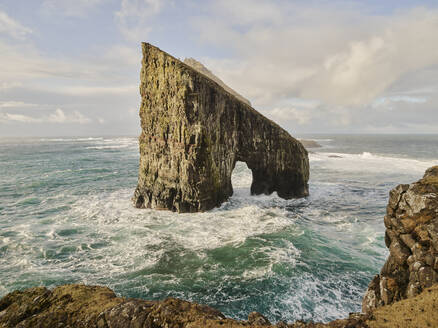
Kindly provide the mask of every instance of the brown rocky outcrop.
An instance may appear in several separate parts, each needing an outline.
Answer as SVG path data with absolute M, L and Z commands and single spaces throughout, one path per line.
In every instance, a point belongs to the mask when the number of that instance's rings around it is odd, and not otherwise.
M 416 296 L 424 289 L 431 286 L 438 281 L 438 165 L 427 170 L 423 178 L 417 182 L 409 185 L 399 185 L 391 191 L 384 221 L 386 229 L 385 241 L 390 253 L 379 275 L 376 275 L 370 284 L 363 300 L 362 310 L 367 313 L 374 308 L 393 303 L 400 300 Z
M 225 201 L 232 195 L 231 174 L 237 161 L 244 161 L 252 171 L 253 179 L 251 187 L 251 194 L 270 194 L 276 191 L 280 197 L 288 199 L 308 195 L 309 166 L 307 152 L 303 146 L 283 129 L 225 90 L 219 84 L 168 54 L 149 44 L 142 43 L 143 57 L 140 81 L 141 106 L 140 113 L 142 132 L 139 139 L 140 151 L 140 159 L 138 185 L 133 198 L 134 205 L 139 208 L 167 209 L 180 212 L 192 212 L 209 210 Z
M 289 324 L 281 321 L 274 325 L 267 320 L 264 316 L 256 312 L 250 313 L 247 321 L 240 321 L 227 318 L 220 312 L 210 307 L 173 298 L 169 298 L 162 301 L 149 301 L 138 299 L 117 297 L 111 290 L 105 287 L 78 285 L 73 284 L 56 287 L 52 290 L 42 287 L 29 288 L 23 291 L 15 291 L 0 299 L 0 328 L 10 328 L 14 327 L 27 328 L 57 327 L 94 328 L 202 328 L 224 327 L 235 328 L 249 327 L 294 328 L 353 328 L 402 327 L 407 328 L 436 327 L 438 323 L 438 286 L 427 289 L 419 296 L 376 309 L 369 315 L 353 313 L 348 318 L 336 320 L 325 324 L 299 321 Z

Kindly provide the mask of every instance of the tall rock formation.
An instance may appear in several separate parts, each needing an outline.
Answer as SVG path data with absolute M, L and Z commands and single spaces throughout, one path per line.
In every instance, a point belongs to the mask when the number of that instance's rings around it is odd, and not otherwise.
M 438 165 L 427 170 L 423 178 L 417 182 L 409 185 L 400 185 L 391 191 L 384 221 L 386 227 L 385 240 L 386 244 L 389 249 L 390 254 L 379 275 L 376 275 L 370 284 L 363 300 L 362 310 L 367 313 L 374 308 L 393 303 L 399 300 L 416 296 L 424 289 L 438 282 Z
M 308 195 L 309 166 L 307 152 L 301 144 L 283 129 L 225 90 L 211 79 L 150 44 L 142 43 L 143 55 L 140 90 L 142 100 L 140 111 L 142 132 L 139 139 L 140 149 L 140 159 L 138 185 L 133 197 L 134 205 L 139 208 L 167 209 L 180 212 L 192 212 L 209 210 L 227 200 L 232 194 L 231 174 L 237 161 L 244 161 L 252 171 L 253 179 L 251 187 L 251 194 L 270 194 L 275 191 L 283 198 L 301 197 Z

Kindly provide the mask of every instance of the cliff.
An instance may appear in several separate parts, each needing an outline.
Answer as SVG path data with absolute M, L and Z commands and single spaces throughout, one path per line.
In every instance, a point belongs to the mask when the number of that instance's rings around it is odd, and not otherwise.
M 185 60 L 184 58 L 184 63 L 201 73 L 203 74 L 218 84 L 225 90 L 236 97 L 236 98 L 250 106 L 251 106 L 251 104 L 249 100 L 245 98 L 234 90 L 228 86 L 220 79 L 215 75 L 201 63 L 192 58 L 186 58 Z
M 231 174 L 237 161 L 244 161 L 252 171 L 253 177 L 250 194 L 270 194 L 276 191 L 280 197 L 288 199 L 308 195 L 309 164 L 307 152 L 301 144 L 283 129 L 231 94 L 213 80 L 150 44 L 142 43 L 143 57 L 140 84 L 141 103 L 140 114 L 142 132 L 139 139 L 140 151 L 140 159 L 138 185 L 133 198 L 134 205 L 139 208 L 167 209 L 180 212 L 206 211 L 220 205 L 232 195 Z
M 379 275 L 376 275 L 370 284 L 363 300 L 363 312 L 369 312 L 375 308 L 418 295 L 424 289 L 431 286 L 438 281 L 438 165 L 427 170 L 423 178 L 417 182 L 407 185 L 399 185 L 391 191 L 384 221 L 386 229 L 385 236 L 385 241 L 390 253 Z
M 117 297 L 111 290 L 105 287 L 78 285 L 63 285 L 50 290 L 43 287 L 30 288 L 23 291 L 15 291 L 0 299 L 0 328 L 20 327 L 25 328 L 53 327 L 102 328 L 162 328 L 227 327 L 231 328 L 252 327 L 304 328 L 329 328 L 402 327 L 407 328 L 436 327 L 438 323 L 438 287 L 428 289 L 420 296 L 376 309 L 371 315 L 355 314 L 350 314 L 349 318 L 336 320 L 326 324 L 297 322 L 288 324 L 282 321 L 273 326 L 267 319 L 257 312 L 250 313 L 247 321 L 239 321 L 227 318 L 220 312 L 207 306 L 172 298 L 161 301 L 149 301 L 137 299 Z

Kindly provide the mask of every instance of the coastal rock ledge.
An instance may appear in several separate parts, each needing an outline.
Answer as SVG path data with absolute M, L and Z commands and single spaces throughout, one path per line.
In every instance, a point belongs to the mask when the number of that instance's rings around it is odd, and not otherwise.
M 179 212 L 192 212 L 205 211 L 220 205 L 233 194 L 231 175 L 237 161 L 245 162 L 252 173 L 251 194 L 270 194 L 276 191 L 280 197 L 287 199 L 308 195 L 309 162 L 307 152 L 300 142 L 289 135 L 289 133 L 226 90 L 213 80 L 168 54 L 149 44 L 142 43 L 143 56 L 140 83 L 141 104 L 140 113 L 142 133 L 139 138 L 140 158 L 138 185 L 133 198 L 134 205 L 138 208 L 166 209 Z
M 346 319 L 340 319 L 325 324 L 299 321 L 289 324 L 281 321 L 274 325 L 269 322 L 264 316 L 256 312 L 250 313 L 247 320 L 240 321 L 227 318 L 220 312 L 210 307 L 173 298 L 168 298 L 162 301 L 149 301 L 138 299 L 117 297 L 108 287 L 78 285 L 74 284 L 59 286 L 51 290 L 44 287 L 29 288 L 23 291 L 15 291 L 0 299 L 0 328 L 10 328 L 14 327 L 27 328 L 59 327 L 72 328 L 204 328 L 222 327 L 237 328 L 249 327 L 282 328 L 358 328 L 401 327 L 406 328 L 437 327 L 438 321 L 438 286 L 427 289 L 419 296 L 387 306 L 380 307 L 368 315 L 353 313 Z
M 376 275 L 370 284 L 363 300 L 362 312 L 369 312 L 375 308 L 408 298 L 414 297 L 427 288 L 438 282 L 438 165 L 428 169 L 420 181 L 410 184 L 403 184 L 398 186 L 391 191 L 384 221 L 386 229 L 385 241 L 390 253 L 379 275 Z M 437 312 L 438 308 L 433 311 Z

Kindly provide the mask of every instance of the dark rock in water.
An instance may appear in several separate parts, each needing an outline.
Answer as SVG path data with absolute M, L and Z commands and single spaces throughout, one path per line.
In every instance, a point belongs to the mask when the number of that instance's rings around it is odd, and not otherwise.
M 327 157 L 332 158 L 344 158 L 342 156 L 336 155 L 330 155 Z
M 321 145 L 314 140 L 304 139 L 299 139 L 299 140 L 301 143 L 306 149 L 311 148 L 318 148 L 322 147 Z
M 194 212 L 208 210 L 218 206 L 232 195 L 231 174 L 237 161 L 244 161 L 252 171 L 253 179 L 251 187 L 251 194 L 269 194 L 276 191 L 280 197 L 288 199 L 308 195 L 309 162 L 307 152 L 303 146 L 283 129 L 225 90 L 211 79 L 150 44 L 142 43 L 143 57 L 140 90 L 142 101 L 140 111 L 142 132 L 139 139 L 140 147 L 140 160 L 138 185 L 133 198 L 134 205 L 139 208 L 167 209 L 180 212 Z
M 120 328 L 130 327 L 141 328 L 188 328 L 203 327 L 207 328 L 220 327 L 240 328 L 245 327 L 310 328 L 410 327 L 437 327 L 438 321 L 438 286 L 427 289 L 419 296 L 377 309 L 368 315 L 353 313 L 346 319 L 339 319 L 325 324 L 299 321 L 288 324 L 282 321 L 273 326 L 263 315 L 253 311 L 248 317 L 248 321 L 240 321 L 227 318 L 220 312 L 208 306 L 189 302 L 174 298 L 170 298 L 160 301 L 149 301 L 138 299 L 117 297 L 114 292 L 105 287 L 78 285 L 73 284 L 56 287 L 52 290 L 42 287 L 30 288 L 26 290 L 13 292 L 0 299 L 0 328 L 18 327 L 25 328 L 47 327 Z
M 379 275 L 376 275 L 370 284 L 363 300 L 362 310 L 367 313 L 374 308 L 393 303 L 402 299 L 414 297 L 426 288 L 438 282 L 438 165 L 427 170 L 423 178 L 417 182 L 409 185 L 399 185 L 391 191 L 387 208 L 387 213 L 384 219 L 386 229 L 385 238 L 386 245 L 389 249 L 390 254 Z

